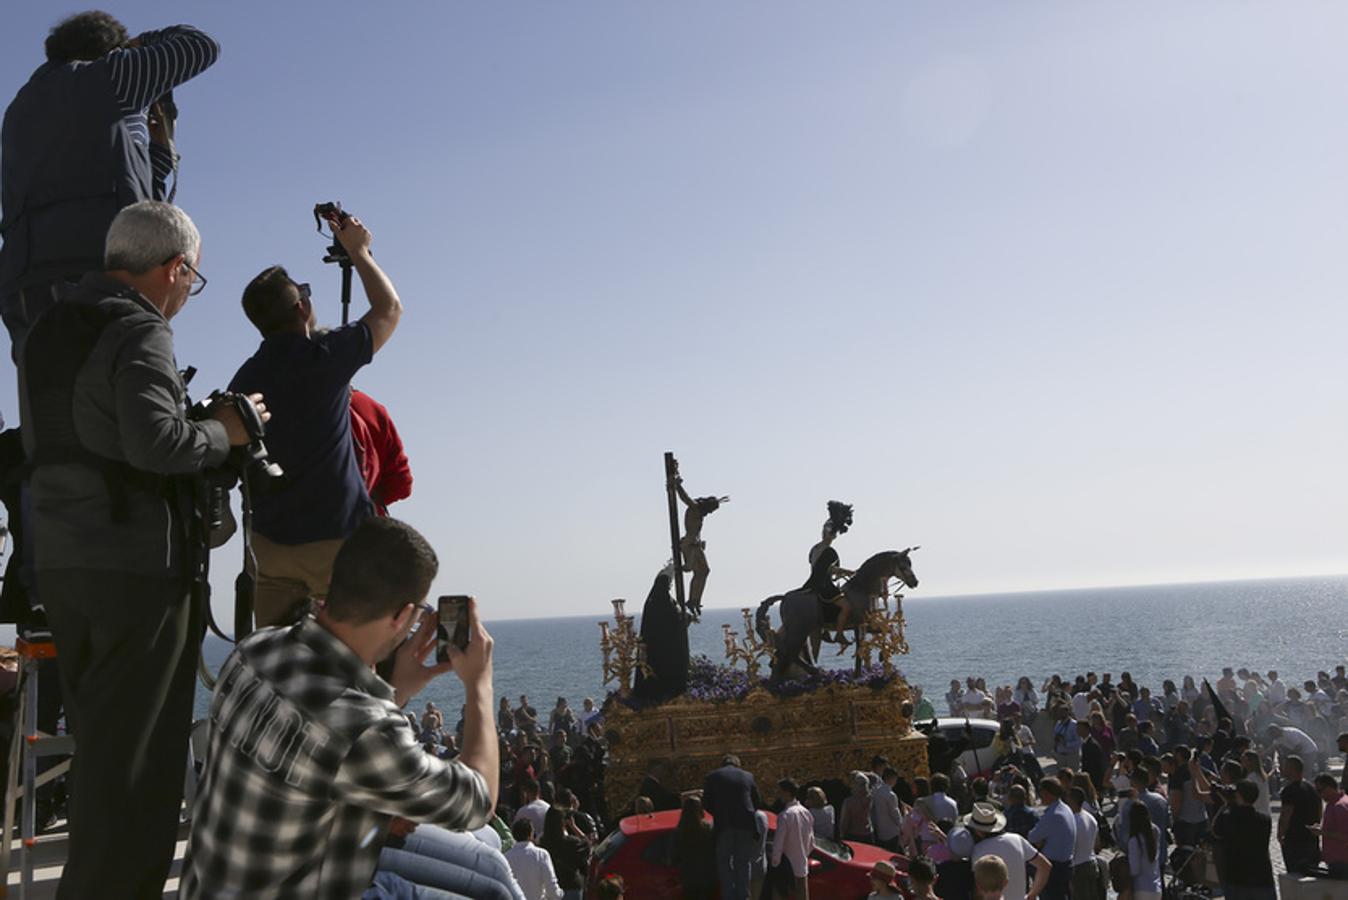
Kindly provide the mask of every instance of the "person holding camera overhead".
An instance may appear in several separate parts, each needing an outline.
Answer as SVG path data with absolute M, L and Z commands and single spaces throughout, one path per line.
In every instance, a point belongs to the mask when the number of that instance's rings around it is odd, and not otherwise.
M 230 386 L 231 391 L 264 394 L 277 420 L 266 436 L 271 456 L 287 474 L 281 488 L 256 495 L 253 542 L 256 561 L 255 621 L 258 627 L 291 623 L 303 615 L 311 600 L 320 602 L 326 597 L 334 558 L 344 539 L 375 511 L 357 460 L 350 422 L 351 380 L 394 335 L 403 309 L 394 286 L 370 255 L 372 236 L 359 219 L 337 211 L 328 214 L 327 221 L 360 278 L 371 308 L 356 323 L 320 332 L 308 284 L 296 283 L 279 264 L 266 268 L 249 283 L 243 294 L 243 310 L 264 338 L 259 348 L 239 369 Z
M 37 583 L 49 616 L 69 724 L 78 744 L 71 777 L 69 853 L 58 897 L 158 897 L 174 856 L 204 612 L 192 597 L 193 579 L 206 542 L 196 510 L 199 473 L 224 463 L 232 447 L 252 443 L 237 405 L 217 403 L 213 417 L 192 421 L 186 414 L 186 390 L 176 366 L 169 322 L 206 283 L 199 273 L 201 240 L 189 216 L 170 204 L 147 200 L 128 206 L 116 215 L 107 234 L 104 271 L 91 273 L 34 325 L 19 354 L 24 446 L 31 464 Z M 247 398 L 262 421 L 268 417 L 260 395 Z
M 3 246 L 0 250 L 0 307 L 17 356 L 18 347 L 41 312 L 51 305 L 68 283 L 102 267 L 104 238 L 117 211 L 142 199 L 171 200 L 166 181 L 176 164 L 174 141 L 176 109 L 170 92 L 216 63 L 221 48 L 210 36 L 181 24 L 130 38 L 124 25 L 106 12 L 90 11 L 71 16 L 53 28 L 45 43 L 47 62 L 37 69 L 7 109 L 0 139 Z

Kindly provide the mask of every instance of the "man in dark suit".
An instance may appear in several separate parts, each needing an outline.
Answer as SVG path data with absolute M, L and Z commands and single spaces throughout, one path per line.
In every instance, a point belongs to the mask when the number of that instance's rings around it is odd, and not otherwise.
M 1078 723 L 1078 731 L 1081 741 L 1081 770 L 1086 772 L 1098 792 L 1104 792 L 1104 778 L 1106 770 L 1106 760 L 1103 748 L 1094 736 L 1088 723 L 1083 721 Z
M 703 787 L 703 806 L 712 816 L 717 871 L 723 900 L 748 900 L 752 861 L 761 851 L 761 835 L 755 813 L 757 809 L 764 806 L 752 774 L 742 769 L 738 757 L 727 754 L 721 767 L 706 776 Z

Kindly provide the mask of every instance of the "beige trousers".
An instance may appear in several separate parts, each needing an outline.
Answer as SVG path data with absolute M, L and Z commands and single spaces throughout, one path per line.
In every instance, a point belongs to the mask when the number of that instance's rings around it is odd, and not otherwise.
M 320 604 L 326 600 L 335 557 L 344 541 L 337 539 L 291 545 L 277 544 L 254 532 L 252 539 L 253 548 L 257 563 L 257 582 L 254 619 L 257 627 L 291 624 L 305 614 L 315 602 Z

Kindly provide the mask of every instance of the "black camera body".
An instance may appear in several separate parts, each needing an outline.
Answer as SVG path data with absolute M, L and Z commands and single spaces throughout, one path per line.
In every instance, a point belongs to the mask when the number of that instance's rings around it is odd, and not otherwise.
M 340 202 L 326 202 L 315 205 L 313 213 L 317 227 L 321 232 L 323 223 L 333 218 L 337 219 L 340 224 L 351 218 L 351 214 L 343 210 Z
M 241 476 L 248 476 L 254 488 L 266 489 L 276 486 L 285 475 L 280 466 L 271 460 L 264 442 L 265 424 L 253 403 L 245 395 L 233 392 L 216 391 L 192 408 L 191 418 L 199 420 L 213 417 L 222 406 L 234 409 L 248 434 L 249 442 L 245 446 L 231 448 L 224 467 Z

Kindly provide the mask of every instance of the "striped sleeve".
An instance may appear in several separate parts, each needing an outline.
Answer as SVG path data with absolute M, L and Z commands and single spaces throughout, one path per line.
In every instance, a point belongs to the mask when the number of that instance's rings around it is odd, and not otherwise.
M 422 823 L 434 824 L 453 830 L 474 830 L 487 822 L 492 812 L 486 781 L 480 774 L 459 762 L 443 761 L 426 752 L 417 742 L 406 721 L 389 717 L 365 730 L 351 746 L 334 779 L 334 792 L 343 802 Z
M 124 115 L 131 115 L 145 110 L 159 97 L 202 72 L 216 62 L 221 48 L 214 39 L 191 26 L 179 25 L 141 35 L 141 46 L 114 51 L 109 57 L 111 76 L 114 92 Z
M 174 169 L 176 161 L 174 152 L 166 147 L 151 142 L 149 149 L 153 178 L 153 198 L 161 201 L 167 198 L 167 182 Z

